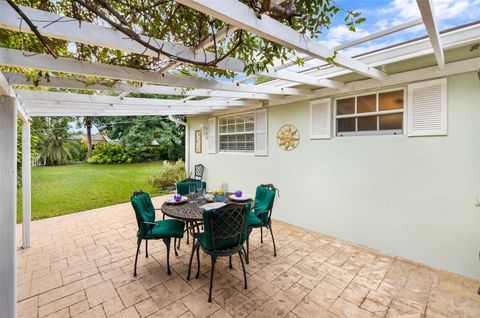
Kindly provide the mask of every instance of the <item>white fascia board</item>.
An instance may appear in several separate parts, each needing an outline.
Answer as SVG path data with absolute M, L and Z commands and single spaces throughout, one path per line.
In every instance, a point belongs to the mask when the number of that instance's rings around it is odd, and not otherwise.
M 256 13 L 249 7 L 236 0 L 176 0 L 180 3 L 189 7 L 247 31 L 255 34 L 261 37 L 292 49 L 320 59 L 325 60 L 335 55 L 334 49 L 319 43 L 264 14 L 258 19 Z M 361 62 L 353 59 L 341 53 L 337 52 L 334 61 L 343 67 L 375 79 L 386 79 L 386 74 Z
M 231 83 L 192 77 L 156 73 L 127 67 L 95 63 L 60 57 L 56 59 L 49 55 L 39 54 L 35 54 L 14 49 L 0 48 L 0 65 L 44 70 L 75 74 L 95 76 L 115 79 L 176 86 L 240 92 L 255 93 L 277 94 L 282 95 L 301 95 L 310 94 L 310 90 L 291 88 L 275 88 L 263 86 Z
M 85 82 L 71 78 L 66 78 L 50 76 L 48 80 L 41 80 L 37 87 L 58 88 L 78 89 L 87 90 L 95 90 L 119 92 L 130 92 L 154 94 L 164 95 L 193 96 L 235 98 L 252 99 L 267 100 L 281 97 L 276 95 L 257 93 L 249 93 L 200 89 L 193 89 L 189 90 L 181 87 L 152 85 L 151 84 L 135 85 L 122 82 L 112 86 L 95 83 L 88 85 Z M 4 72 L 5 77 L 10 85 L 35 86 L 33 82 L 28 80 L 24 74 L 16 73 Z
M 147 49 L 139 43 L 130 39 L 122 32 L 85 21 L 81 21 L 68 17 L 24 6 L 20 6 L 25 15 L 29 17 L 35 24 L 39 32 L 44 36 L 74 42 L 120 50 L 127 52 L 159 58 L 159 54 L 153 50 Z M 207 63 L 216 59 L 215 53 L 201 50 L 201 54 L 195 49 L 176 43 L 172 43 L 157 39 L 142 36 L 143 40 L 171 55 L 200 63 Z M 13 8 L 4 1 L 0 1 L 0 28 L 19 32 L 32 33 L 31 28 L 27 25 Z M 342 83 L 319 80 L 312 76 L 304 75 L 306 76 L 297 77 L 295 72 L 288 72 L 278 73 L 274 71 L 266 71 L 261 74 L 273 78 L 285 79 L 295 82 L 318 86 L 337 87 Z M 220 69 L 244 73 L 245 62 L 234 58 L 227 57 L 215 65 Z
M 92 95 L 71 93 L 55 92 L 28 90 L 16 90 L 17 97 L 22 101 L 43 101 L 66 102 L 72 102 L 81 104 L 98 103 L 108 104 L 129 105 L 158 106 L 192 106 L 196 107 L 201 106 L 215 106 L 228 107 L 243 106 L 259 104 L 261 102 L 249 101 L 193 101 L 161 99 L 143 98 L 132 98 L 124 97 L 122 98 L 111 96 Z
M 422 18 L 428 34 L 431 44 L 435 56 L 438 64 L 441 69 L 445 67 L 445 62 L 444 55 L 440 38 L 437 24 L 435 16 L 434 11 L 433 5 L 431 0 L 417 0 L 417 4 L 420 10 Z
M 366 54 L 356 58 L 360 61 L 372 66 L 379 66 L 393 63 L 409 59 L 432 54 L 433 52 L 429 38 L 425 38 L 413 42 L 409 42 L 404 44 Z M 455 30 L 446 33 L 440 34 L 442 45 L 444 49 L 449 49 L 478 43 L 480 36 L 480 24 L 476 24 Z M 348 74 L 353 72 L 337 67 L 331 67 L 319 70 L 312 70 L 305 73 L 316 76 L 322 78 L 329 78 Z M 271 85 L 275 87 L 291 87 L 290 83 L 283 83 L 280 81 L 277 80 L 265 83 L 265 85 Z M 317 66 L 321 67 L 322 65 Z

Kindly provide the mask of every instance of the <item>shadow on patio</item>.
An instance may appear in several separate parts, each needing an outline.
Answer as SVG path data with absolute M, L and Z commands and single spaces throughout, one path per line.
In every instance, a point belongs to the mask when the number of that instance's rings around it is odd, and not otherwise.
M 270 236 L 265 233 L 264 244 L 260 244 L 260 231 L 253 231 L 250 242 L 251 246 L 250 263 L 247 267 L 248 277 L 248 290 L 243 289 L 243 275 L 238 257 L 234 257 L 233 270 L 228 268 L 228 260 L 221 257 L 216 268 L 213 303 L 207 303 L 210 260 L 203 254 L 200 278 L 187 281 L 186 274 L 191 248 L 183 239 L 178 257 L 171 256 L 172 275 L 168 276 L 165 269 L 166 263 L 165 245 L 160 241 L 151 241 L 148 260 L 144 256 L 144 245 L 139 259 L 138 276 L 133 278 L 133 262 L 135 255 L 137 226 L 133 210 L 129 203 L 32 222 L 32 248 L 18 251 L 17 273 L 18 317 L 25 317 L 219 317 L 375 317 L 395 317 L 399 316 L 422 317 L 478 317 L 480 304 L 476 291 L 480 282 L 387 255 L 347 242 L 281 222 L 274 222 L 279 257 L 273 257 Z M 166 197 L 153 198 L 155 205 L 160 206 Z M 21 226 L 17 225 L 17 238 L 21 238 Z

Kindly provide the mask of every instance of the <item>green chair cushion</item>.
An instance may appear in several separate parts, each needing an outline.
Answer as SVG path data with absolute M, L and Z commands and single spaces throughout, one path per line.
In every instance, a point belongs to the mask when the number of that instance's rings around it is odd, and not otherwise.
M 266 211 L 272 210 L 275 197 L 275 191 L 267 188 L 263 186 L 258 186 L 256 190 L 255 201 L 254 211 L 258 216 L 264 224 L 268 223 L 268 213 L 260 213 Z
M 165 238 L 167 237 L 182 238 L 184 233 L 184 222 L 179 220 L 171 219 L 162 220 L 155 222 L 158 226 L 154 226 L 145 236 L 145 238 Z
M 147 192 L 143 192 L 137 195 L 136 195 L 131 198 L 131 203 L 135 211 L 136 216 L 139 229 L 139 233 L 145 233 L 150 227 L 150 225 L 142 224 L 142 222 L 155 222 L 155 209 L 149 196 Z
M 247 216 L 247 226 L 251 227 L 254 226 L 258 226 L 263 224 L 262 220 L 258 217 L 257 216 L 253 211 L 250 211 Z
M 204 232 L 197 234 L 197 238 L 204 249 L 209 251 L 213 251 L 212 238 L 211 240 L 213 230 L 210 221 L 209 213 L 216 213 L 216 210 L 208 210 L 203 212 Z M 223 240 L 219 239 L 216 240 L 215 245 L 216 250 L 228 249 L 237 246 L 238 242 L 238 235 L 236 238 L 224 239 Z M 248 222 L 246 218 L 243 225 L 242 234 L 240 240 L 240 245 L 246 240 L 247 234 L 247 230 Z M 250 210 L 251 204 L 247 202 L 244 206 L 244 213 L 248 214 Z
M 226 240 L 219 240 L 217 241 L 215 246 L 217 250 L 227 249 L 233 247 L 237 245 L 237 240 L 233 239 L 230 239 Z M 212 244 L 210 238 L 207 239 L 205 232 L 200 232 L 202 233 L 198 233 L 197 238 L 200 244 L 207 250 L 213 250 Z
M 178 194 L 185 195 L 189 194 L 189 186 L 193 184 L 197 184 L 202 183 L 203 185 L 203 189 L 206 189 L 206 182 L 202 181 L 194 181 L 192 182 L 180 182 L 176 184 Z

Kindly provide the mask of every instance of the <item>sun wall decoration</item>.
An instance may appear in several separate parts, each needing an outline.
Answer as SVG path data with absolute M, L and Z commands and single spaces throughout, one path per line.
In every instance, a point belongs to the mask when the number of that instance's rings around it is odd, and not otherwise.
M 279 129 L 277 135 L 277 141 L 279 145 L 282 149 L 286 151 L 290 151 L 294 149 L 298 146 L 300 138 L 298 130 L 295 126 L 288 124 L 286 124 Z

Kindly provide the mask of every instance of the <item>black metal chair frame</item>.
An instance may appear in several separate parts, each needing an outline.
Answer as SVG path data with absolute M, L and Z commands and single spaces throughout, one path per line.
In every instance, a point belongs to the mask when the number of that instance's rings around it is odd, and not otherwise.
M 134 265 L 134 276 L 137 277 L 137 267 L 138 255 L 141 253 L 140 250 L 142 240 L 145 240 L 145 254 L 148 259 L 148 239 L 144 239 L 143 237 L 156 226 L 158 226 L 158 224 L 154 222 L 150 222 L 142 221 L 139 225 L 139 232 L 140 230 L 140 224 L 144 224 L 149 225 L 148 229 L 143 233 L 137 233 L 137 247 Z M 169 265 L 170 253 L 171 237 L 165 237 L 167 238 L 149 239 L 154 240 L 162 239 L 166 246 L 167 250 L 167 274 L 171 276 L 170 263 Z M 174 251 L 176 256 L 178 256 L 176 245 L 177 238 L 174 238 Z M 131 195 L 133 197 L 144 192 L 140 191 L 139 192 L 135 192 Z M 159 210 L 158 208 L 154 210 Z
M 204 165 L 202 164 L 198 164 L 194 166 L 194 179 L 197 180 L 202 180 L 204 171 Z
M 229 267 L 232 268 L 232 255 L 238 254 L 241 262 L 244 276 L 244 289 L 247 289 L 247 279 L 245 266 L 243 257 L 245 257 L 242 239 L 243 229 L 245 225 L 247 212 L 244 205 L 237 203 L 231 203 L 217 209 L 215 212 L 209 214 L 209 219 L 212 230 L 211 242 L 212 246 L 212 250 L 208 250 L 197 241 L 192 249 L 189 265 L 187 280 L 190 280 L 191 270 L 194 253 L 196 252 L 197 256 L 197 269 L 196 278 L 198 278 L 200 273 L 200 258 L 199 251 L 200 246 L 204 252 L 211 257 L 211 270 L 208 302 L 212 302 L 212 294 L 213 280 L 216 261 L 218 257 L 222 257 L 229 256 Z M 238 230 L 228 234 L 219 233 L 218 231 L 216 218 L 225 217 L 220 215 L 231 211 L 236 214 L 236 217 L 240 217 L 240 223 L 237 222 Z M 218 240 L 226 240 L 229 239 L 237 239 L 237 244 L 231 248 L 227 249 L 217 249 L 216 246 Z
M 260 219 L 262 214 L 267 214 L 268 212 L 268 220 L 267 224 L 263 224 L 255 226 L 249 226 L 247 230 L 248 231 L 247 235 L 246 244 L 247 248 L 246 255 L 246 263 L 249 264 L 249 237 L 251 233 L 254 228 L 260 228 L 261 234 L 261 242 L 263 245 L 263 228 L 265 227 L 269 229 L 271 236 L 273 244 L 274 250 L 274 257 L 278 256 L 277 255 L 276 250 L 276 246 L 272 228 L 271 216 L 273 208 L 273 205 L 272 208 L 268 210 L 257 213 L 256 214 Z M 262 184 L 261 186 L 269 189 L 275 191 L 276 195 L 278 193 L 278 189 L 272 184 Z

